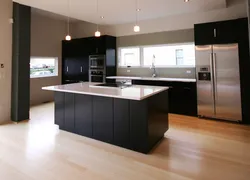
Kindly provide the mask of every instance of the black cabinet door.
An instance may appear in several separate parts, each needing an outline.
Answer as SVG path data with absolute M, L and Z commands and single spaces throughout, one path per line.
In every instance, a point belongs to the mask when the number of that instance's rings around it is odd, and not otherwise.
M 54 93 L 55 103 L 55 124 L 59 125 L 59 128 L 63 129 L 64 127 L 64 94 L 66 93 L 60 92 L 56 92 Z
M 75 94 L 75 132 L 81 135 L 88 137 L 92 137 L 93 135 L 92 115 L 92 97 L 94 96 L 83 95 Z
M 203 45 L 212 44 L 216 44 L 216 34 L 217 24 L 215 23 L 206 23 L 204 24 L 196 24 L 194 25 L 195 37 L 195 45 Z
M 129 114 L 130 114 L 129 107 L 129 100 L 126 100 L 114 98 L 114 143 L 119 146 L 124 147 L 130 147 L 130 135 L 129 137 L 130 131 L 130 126 L 129 119 L 130 121 Z
M 113 98 L 112 98 L 93 96 L 93 138 L 102 141 L 109 143 L 113 143 L 113 135 L 114 131 L 113 122 Z
M 64 99 L 64 125 L 63 129 L 70 132 L 75 132 L 75 118 L 74 114 L 75 116 L 74 109 L 75 109 L 74 106 L 74 94 L 72 93 L 63 93 L 65 94 Z
M 216 44 L 221 44 L 232 43 L 236 43 L 237 41 L 237 25 L 236 20 L 229 20 L 231 21 L 227 21 L 217 22 L 216 35 Z

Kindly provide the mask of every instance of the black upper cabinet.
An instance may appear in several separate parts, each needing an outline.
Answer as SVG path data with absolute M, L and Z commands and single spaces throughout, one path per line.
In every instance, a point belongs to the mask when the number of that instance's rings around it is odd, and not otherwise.
M 215 35 L 216 28 L 216 24 L 214 23 L 208 23 L 204 24 L 195 24 L 194 28 L 195 30 L 195 44 L 198 45 L 215 44 L 216 40 Z
M 106 76 L 116 76 L 116 37 L 105 35 L 100 37 L 89 37 L 85 38 L 73 39 L 71 41 L 67 41 L 63 40 L 62 43 L 62 82 L 63 84 L 79 82 L 80 81 L 88 81 L 89 75 L 89 55 L 106 55 Z
M 235 43 L 239 42 L 238 41 L 238 36 L 240 24 L 247 18 L 244 18 L 240 19 L 232 20 L 217 22 L 200 24 L 196 24 L 194 25 L 195 33 L 195 44 L 198 45 L 218 44 Z
M 224 21 L 215 23 L 217 24 L 216 35 L 216 44 L 221 44 L 232 43 L 236 43 L 237 41 L 237 21 L 235 20 L 232 20 L 228 21 Z

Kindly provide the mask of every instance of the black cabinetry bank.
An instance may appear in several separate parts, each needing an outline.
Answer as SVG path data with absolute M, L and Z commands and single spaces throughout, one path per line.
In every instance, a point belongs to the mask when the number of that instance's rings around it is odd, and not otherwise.
M 55 91 L 55 124 L 59 125 L 60 129 L 108 143 L 143 153 L 147 153 L 164 137 L 164 133 L 168 130 L 169 126 L 168 117 L 168 88 L 164 87 L 134 86 L 126 88 L 119 88 L 95 87 L 94 83 L 85 82 L 87 83 L 79 83 L 48 87 L 42 88 L 45 90 Z
M 105 35 L 100 37 L 89 37 L 85 38 L 73 39 L 70 41 L 63 40 L 62 43 L 62 84 L 67 84 L 72 83 L 89 81 L 89 55 L 106 55 L 106 62 L 105 66 L 106 76 L 116 75 L 116 37 Z
M 241 18 L 237 19 L 219 22 L 215 22 L 199 24 L 194 25 L 195 33 L 195 45 L 202 45 L 238 43 L 239 49 L 239 59 L 240 75 L 241 91 L 242 107 L 243 123 L 250 124 L 250 113 L 249 109 L 250 105 L 250 92 L 249 69 L 250 65 L 249 50 L 249 37 L 248 22 L 248 18 Z

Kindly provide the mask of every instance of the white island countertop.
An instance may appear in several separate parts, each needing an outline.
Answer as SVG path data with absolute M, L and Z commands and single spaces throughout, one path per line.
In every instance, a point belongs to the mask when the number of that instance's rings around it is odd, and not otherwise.
M 168 87 L 149 86 L 141 85 L 132 85 L 131 87 L 127 87 L 122 89 L 118 87 L 106 87 L 94 86 L 97 84 L 102 84 L 100 83 L 96 83 L 84 82 L 82 83 L 68 84 L 64 85 L 60 85 L 45 87 L 41 88 L 44 90 L 72 93 L 90 95 L 118 98 L 122 99 L 137 100 L 142 100 L 159 93 L 169 89 Z
M 196 82 L 196 79 L 192 79 L 178 78 L 173 78 L 157 77 L 144 77 L 128 76 L 110 76 L 105 78 L 110 79 L 125 80 L 141 80 L 156 81 L 168 81 L 183 82 Z

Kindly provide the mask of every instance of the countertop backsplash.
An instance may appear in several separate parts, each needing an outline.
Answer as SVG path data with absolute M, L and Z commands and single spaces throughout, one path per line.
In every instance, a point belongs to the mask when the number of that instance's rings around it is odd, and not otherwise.
M 170 67 L 172 68 L 156 68 L 157 75 L 158 77 L 175 78 L 182 78 L 195 79 L 196 77 L 195 67 L 187 68 L 174 68 Z M 132 67 L 134 68 L 118 68 L 117 71 L 117 76 L 134 76 L 147 77 L 151 77 L 152 75 L 153 70 L 149 68 L 136 68 Z

